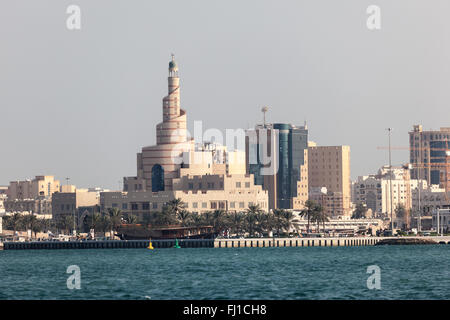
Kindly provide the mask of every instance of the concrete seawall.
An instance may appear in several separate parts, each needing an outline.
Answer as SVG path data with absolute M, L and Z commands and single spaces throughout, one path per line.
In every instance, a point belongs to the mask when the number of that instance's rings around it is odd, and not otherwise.
M 394 237 L 354 237 L 352 238 L 264 238 L 230 239 L 190 239 L 178 240 L 178 243 L 181 248 L 253 248 L 278 247 L 338 247 L 361 246 L 372 246 L 385 239 L 398 239 Z M 111 240 L 109 241 L 46 241 L 24 242 L 7 242 L 3 243 L 3 250 L 9 250 L 69 249 L 105 249 L 136 248 L 147 248 L 149 244 L 149 240 Z M 175 244 L 175 240 L 152 240 L 152 244 L 154 248 L 173 248 Z M 441 244 L 450 244 L 450 236 L 442 237 L 425 237 Z M 424 239 L 424 237 L 403 237 L 413 239 Z
M 382 240 L 391 239 L 398 239 L 395 237 L 350 237 L 348 238 L 272 238 L 248 239 L 216 239 L 214 245 L 217 248 L 228 248 L 251 247 L 331 247 L 354 246 L 373 246 Z M 443 237 L 426 237 L 426 238 L 442 244 L 450 244 L 450 236 Z M 401 238 L 422 239 L 425 237 L 403 237 Z

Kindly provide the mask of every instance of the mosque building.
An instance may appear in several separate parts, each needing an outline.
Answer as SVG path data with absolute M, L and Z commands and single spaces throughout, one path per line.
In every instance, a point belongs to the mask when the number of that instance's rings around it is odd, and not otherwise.
M 187 134 L 187 124 L 186 111 L 181 108 L 180 97 L 180 79 L 178 73 L 178 67 L 173 55 L 169 63 L 168 94 L 163 100 L 163 121 L 156 126 L 156 145 L 143 147 L 141 152 L 137 154 L 137 176 L 124 178 L 124 185 L 123 192 L 101 192 L 100 203 L 102 209 L 117 207 L 125 214 L 134 214 L 138 216 L 154 211 L 160 211 L 167 202 L 174 199 L 181 198 L 188 211 L 200 213 L 218 209 L 230 211 L 244 211 L 252 204 L 259 205 L 263 210 L 268 211 L 268 193 L 259 185 L 255 185 L 253 175 L 246 173 L 245 151 L 228 151 L 226 147 L 215 143 L 198 143 Z

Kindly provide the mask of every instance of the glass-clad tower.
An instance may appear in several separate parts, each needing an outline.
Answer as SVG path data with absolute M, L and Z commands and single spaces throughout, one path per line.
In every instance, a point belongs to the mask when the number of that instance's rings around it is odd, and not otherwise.
M 250 131 L 257 137 L 256 142 L 248 139 L 246 144 L 247 156 L 247 169 L 249 173 L 254 175 L 254 183 L 263 186 L 264 189 L 269 191 L 269 205 L 271 209 L 280 208 L 289 209 L 293 208 L 293 198 L 298 197 L 298 183 L 302 180 L 301 167 L 307 165 L 307 159 L 305 159 L 305 152 L 308 147 L 308 130 L 306 126 L 295 126 L 290 124 L 280 123 L 255 126 L 254 130 L 247 131 L 248 135 Z M 277 161 L 277 170 L 270 175 L 265 174 L 261 174 L 261 170 L 265 165 L 261 158 L 261 154 L 265 154 L 271 157 L 275 161 Z M 267 135 L 267 139 L 262 139 L 263 135 Z M 271 155 L 276 153 L 276 157 Z M 303 185 L 307 185 L 306 180 Z

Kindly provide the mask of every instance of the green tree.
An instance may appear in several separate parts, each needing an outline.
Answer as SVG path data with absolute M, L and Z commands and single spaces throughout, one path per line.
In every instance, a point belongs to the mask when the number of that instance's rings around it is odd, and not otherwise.
M 351 218 L 354 219 L 358 219 L 365 218 L 368 210 L 366 205 L 362 203 L 358 203 L 353 213 Z
M 109 208 L 108 211 L 110 219 L 110 226 L 111 224 L 112 231 L 116 232 L 119 227 L 122 223 L 122 213 L 120 209 L 116 208 Z
M 74 220 L 73 216 L 69 215 L 65 215 L 59 219 L 57 224 L 58 228 L 58 229 L 63 230 L 68 234 L 70 233 L 70 229 L 73 228 L 74 224 Z
M 96 229 L 101 229 L 102 217 L 102 215 L 98 212 L 93 212 L 92 216 L 91 214 L 90 228 L 94 230 L 94 233 Z
M 226 212 L 223 210 L 214 210 L 212 213 L 212 225 L 214 229 L 215 232 L 218 233 L 223 230 L 223 229 L 225 226 L 225 220 Z
M 299 215 L 302 217 L 306 217 L 307 219 L 307 233 L 310 233 L 310 223 L 311 219 L 316 213 L 318 209 L 318 204 L 311 200 L 307 200 L 305 203 L 305 207 L 304 209 L 300 211 Z
M 13 228 L 14 235 L 15 237 L 16 232 L 20 227 L 20 226 L 22 223 L 22 216 L 20 213 L 16 212 L 10 217 L 10 223 L 12 230 Z
M 258 214 L 263 213 L 263 211 L 260 207 L 259 205 L 252 204 L 253 205 L 249 205 L 248 209 L 246 209 L 246 212 L 249 213 Z
M 254 234 L 255 230 L 257 226 L 258 220 L 258 216 L 257 218 L 258 213 L 250 212 L 248 212 L 245 216 L 246 227 L 249 233 L 249 235 L 251 238 Z
M 136 224 L 137 222 L 137 216 L 132 214 L 130 214 L 127 216 L 127 220 L 128 224 Z
M 183 209 L 184 210 L 179 211 L 177 214 L 178 221 L 180 222 L 182 226 L 188 226 L 190 222 L 192 214 L 188 211 Z
M 294 219 L 294 215 L 292 211 L 286 210 L 285 210 L 283 214 L 284 224 L 285 229 L 289 232 L 293 224 L 292 222 Z
M 40 231 L 42 227 L 40 225 L 38 220 L 36 216 L 32 214 L 31 214 L 23 217 L 23 224 L 26 230 L 31 230 L 33 234 L 33 230 L 37 230 L 35 233 L 35 237 L 37 232 L 41 232 Z
M 273 211 L 275 228 L 276 228 L 278 238 L 280 235 L 280 230 L 284 228 L 285 222 L 284 218 L 287 211 L 284 209 L 274 209 Z
M 107 231 L 111 230 L 112 226 L 112 223 L 111 218 L 108 214 L 104 213 L 101 215 L 100 222 L 100 227 L 101 231 L 105 234 Z
M 245 217 L 243 213 L 239 212 L 234 212 L 228 216 L 228 221 L 230 228 L 233 233 L 238 235 L 242 234 L 244 225 Z
M 185 209 L 185 205 L 181 198 L 177 198 L 177 199 L 172 200 L 167 203 L 166 204 L 167 210 L 176 216 L 177 216 L 179 212 Z
M 404 205 L 400 203 L 396 206 L 395 211 L 396 217 L 400 218 L 404 218 L 407 214 L 407 211 Z
M 321 222 L 323 226 L 323 230 L 325 233 L 325 222 L 329 221 L 329 219 L 326 213 L 321 205 L 317 205 L 315 210 L 311 218 L 312 221 L 317 223 L 317 227 L 318 233 L 320 230 L 320 224 Z

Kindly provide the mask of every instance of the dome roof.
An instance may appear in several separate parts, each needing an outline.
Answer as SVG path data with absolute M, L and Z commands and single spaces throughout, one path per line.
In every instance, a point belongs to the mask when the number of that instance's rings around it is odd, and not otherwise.
M 170 69 L 174 69 L 177 68 L 177 65 L 175 61 L 173 60 L 169 62 L 169 67 Z

